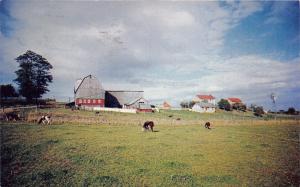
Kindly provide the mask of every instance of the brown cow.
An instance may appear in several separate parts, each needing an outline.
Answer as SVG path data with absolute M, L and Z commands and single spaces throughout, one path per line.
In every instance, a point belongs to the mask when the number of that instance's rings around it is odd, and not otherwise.
M 210 122 L 206 122 L 205 124 L 205 128 L 210 129 L 211 129 L 210 126 Z
M 143 126 L 143 129 L 146 130 L 150 130 L 150 128 L 153 133 L 154 122 L 152 121 L 146 121 Z

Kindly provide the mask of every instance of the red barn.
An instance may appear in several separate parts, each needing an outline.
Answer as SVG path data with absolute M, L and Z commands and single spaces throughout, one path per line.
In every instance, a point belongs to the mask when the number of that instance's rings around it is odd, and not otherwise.
M 75 105 L 78 106 L 93 106 L 104 107 L 105 101 L 105 92 L 103 88 L 100 83 L 95 76 L 89 75 L 79 80 L 75 83 L 74 93 L 75 97 Z

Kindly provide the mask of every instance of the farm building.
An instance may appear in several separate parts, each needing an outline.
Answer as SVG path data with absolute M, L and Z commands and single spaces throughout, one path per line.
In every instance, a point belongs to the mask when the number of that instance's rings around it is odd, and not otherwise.
M 171 107 L 171 105 L 167 102 L 165 100 L 162 106 L 162 109 L 170 109 Z
M 152 109 L 150 105 L 149 106 L 149 101 L 145 99 L 142 97 L 140 98 L 138 98 L 130 102 L 123 105 L 123 108 L 130 109 L 137 109 L 138 112 L 152 112 Z
M 237 98 L 229 98 L 227 99 L 231 106 L 232 105 L 236 103 L 242 103 L 241 99 Z
M 105 94 L 105 107 L 118 108 L 124 108 L 137 109 L 145 112 L 149 112 L 152 111 L 148 101 L 147 100 L 143 98 L 143 95 L 144 91 L 127 91 L 122 90 L 118 91 L 106 91 Z
M 202 102 L 205 103 L 209 103 L 214 105 L 216 104 L 215 97 L 211 95 L 196 95 L 196 97 L 192 100 L 196 103 Z
M 74 89 L 75 105 L 78 106 L 97 106 L 104 107 L 105 101 L 105 92 L 99 81 L 95 76 L 89 75 L 76 81 Z
M 210 103 L 203 102 L 199 102 L 197 103 L 192 107 L 192 111 L 202 113 L 214 113 L 216 110 L 216 106 L 214 104 Z

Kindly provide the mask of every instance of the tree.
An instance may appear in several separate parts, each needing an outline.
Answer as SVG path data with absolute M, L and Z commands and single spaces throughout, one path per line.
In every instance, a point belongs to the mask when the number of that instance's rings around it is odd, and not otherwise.
M 256 104 L 251 104 L 249 108 L 250 110 L 254 112 L 254 111 L 257 106 Z
M 19 64 L 19 69 L 15 72 L 17 76 L 18 77 L 14 80 L 19 86 L 19 93 L 27 99 L 27 101 L 31 102 L 34 97 L 36 100 L 39 98 L 44 94 L 49 91 L 47 87 L 49 83 L 51 83 L 53 78 L 49 70 L 53 68 L 51 64 L 44 58 L 40 55 L 28 50 L 26 53 L 16 58 L 16 60 Z
M 189 107 L 189 103 L 186 101 L 182 101 L 180 104 L 181 107 L 184 108 L 188 108 Z
M 197 102 L 193 101 L 189 101 L 188 104 L 188 108 L 192 108 L 195 104 Z
M 234 103 L 232 106 L 233 109 L 241 111 L 246 112 L 246 105 L 242 103 Z
M 15 89 L 11 84 L 6 84 L 8 85 L 0 85 L 0 94 L 1 98 L 14 97 L 18 97 L 18 94 Z
M 219 108 L 225 110 L 230 111 L 231 110 L 231 106 L 229 102 L 227 102 L 229 101 L 225 99 L 221 99 L 218 103 Z
M 263 107 L 261 106 L 259 106 L 255 108 L 254 111 L 254 115 L 259 117 L 263 117 L 262 116 L 264 113 Z
M 296 113 L 296 112 L 295 108 L 291 107 L 289 108 L 288 109 L 287 114 L 295 115 Z

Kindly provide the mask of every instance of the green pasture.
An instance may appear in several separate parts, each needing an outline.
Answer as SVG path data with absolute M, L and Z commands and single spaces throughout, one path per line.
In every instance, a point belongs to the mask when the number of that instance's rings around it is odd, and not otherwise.
M 1 186 L 139 186 L 299 186 L 300 169 L 299 164 L 300 153 L 299 146 L 299 125 L 295 124 L 275 125 L 217 125 L 210 131 L 199 125 L 176 125 L 159 124 L 155 126 L 155 132 L 142 132 L 141 126 L 135 125 L 80 125 L 64 123 L 60 124 L 45 126 L 33 124 L 1 124 Z M 165 114 L 161 113 L 157 116 Z

